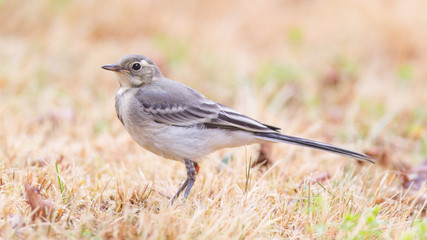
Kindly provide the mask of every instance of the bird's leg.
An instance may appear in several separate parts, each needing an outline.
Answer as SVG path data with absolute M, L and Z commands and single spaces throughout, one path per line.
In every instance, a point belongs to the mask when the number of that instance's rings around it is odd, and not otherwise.
M 185 181 L 178 190 L 176 194 L 174 196 L 170 201 L 171 206 L 172 205 L 175 199 L 179 197 L 180 193 L 185 189 L 184 197 L 187 199 L 191 190 L 192 187 L 195 181 L 195 177 L 198 172 L 199 168 L 199 166 L 197 163 L 190 160 L 184 160 L 187 171 L 187 178 Z
M 195 178 L 198 171 L 196 171 L 196 165 L 198 170 L 199 167 L 198 164 L 192 161 L 187 161 L 186 159 L 185 163 L 187 171 L 187 176 L 188 184 L 184 193 L 185 200 L 186 199 L 187 199 L 190 193 L 192 187 L 195 181 Z

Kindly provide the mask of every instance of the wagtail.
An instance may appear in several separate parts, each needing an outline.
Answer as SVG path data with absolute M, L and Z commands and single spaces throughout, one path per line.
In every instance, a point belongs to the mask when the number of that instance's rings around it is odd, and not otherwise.
M 212 152 L 223 148 L 234 147 L 256 143 L 277 142 L 294 144 L 339 154 L 353 158 L 374 163 L 374 159 L 370 156 L 321 142 L 285 135 L 279 132 L 280 128 L 259 122 L 232 109 L 207 98 L 195 90 L 181 83 L 165 78 L 152 60 L 142 55 L 125 55 L 115 64 L 102 66 L 103 69 L 114 71 L 118 78 L 120 86 L 115 99 L 115 106 L 118 117 L 128 132 L 136 142 L 144 148 L 156 154 L 165 158 L 179 161 L 185 164 L 188 177 L 171 200 L 171 204 L 185 188 L 184 196 L 187 200 L 199 168 L 198 164 L 204 156 Z

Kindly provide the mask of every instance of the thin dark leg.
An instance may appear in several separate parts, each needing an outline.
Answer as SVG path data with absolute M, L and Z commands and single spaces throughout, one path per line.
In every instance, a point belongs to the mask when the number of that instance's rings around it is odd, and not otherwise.
M 171 206 L 172 205 L 175 199 L 179 197 L 180 193 L 185 189 L 184 197 L 187 199 L 190 193 L 192 187 L 195 181 L 195 177 L 198 171 L 196 171 L 196 168 L 199 169 L 199 168 L 198 164 L 190 160 L 184 160 L 187 171 L 187 178 L 185 181 L 178 190 L 177 192 L 174 196 L 170 201 Z
M 188 177 L 178 190 L 176 194 L 174 196 L 170 201 L 171 206 L 172 205 L 174 201 L 177 197 L 179 197 L 180 194 L 185 188 L 188 184 L 189 180 L 188 179 Z

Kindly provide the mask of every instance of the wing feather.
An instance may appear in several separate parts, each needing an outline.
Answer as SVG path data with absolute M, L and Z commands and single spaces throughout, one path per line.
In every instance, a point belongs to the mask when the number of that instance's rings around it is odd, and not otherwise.
M 237 112 L 227 107 L 212 101 L 206 98 L 196 91 L 184 85 L 177 82 L 167 81 L 168 86 L 162 86 L 156 85 L 156 88 L 145 87 L 140 89 L 136 95 L 142 109 L 145 112 L 156 122 L 170 125 L 186 127 L 197 126 L 208 128 L 236 130 L 251 132 L 277 132 L 279 128 L 264 124 Z

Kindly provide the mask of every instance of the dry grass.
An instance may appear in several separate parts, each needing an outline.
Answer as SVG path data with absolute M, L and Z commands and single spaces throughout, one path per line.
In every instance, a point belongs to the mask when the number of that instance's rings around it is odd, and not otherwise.
M 427 226 L 425 215 L 426 187 L 411 191 L 401 186 L 408 181 L 400 172 L 421 162 L 427 157 L 427 96 L 426 92 L 427 64 L 427 3 L 423 1 L 252 1 L 168 1 L 99 1 L 67 0 L 22 1 L 0 0 L 0 171 L 0 233 L 2 239 L 76 238 L 211 239 L 276 239 L 280 238 L 361 239 L 425 239 Z M 116 118 L 114 110 L 114 95 L 118 85 L 111 73 L 103 71 L 99 66 L 112 63 L 126 53 L 143 53 L 156 61 L 168 77 L 192 86 L 209 97 L 265 122 L 283 127 L 285 133 L 329 142 L 373 154 L 382 161 L 376 165 L 361 164 L 346 158 L 285 145 L 275 145 L 271 155 L 275 163 L 267 168 L 255 166 L 246 174 L 251 161 L 257 157 L 258 145 L 226 150 L 209 155 L 204 162 L 189 200 L 168 208 L 168 201 L 185 177 L 183 164 L 162 159 L 142 149 L 132 141 Z M 40 211 L 27 205 L 24 187 L 26 183 L 40 188 L 40 194 L 55 205 L 45 218 L 37 218 Z

